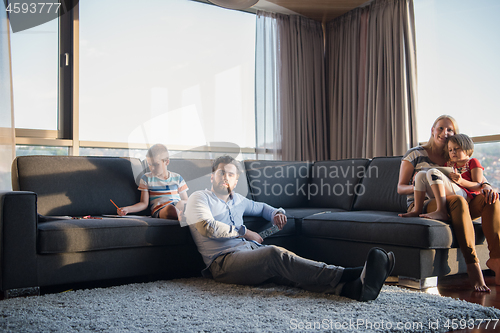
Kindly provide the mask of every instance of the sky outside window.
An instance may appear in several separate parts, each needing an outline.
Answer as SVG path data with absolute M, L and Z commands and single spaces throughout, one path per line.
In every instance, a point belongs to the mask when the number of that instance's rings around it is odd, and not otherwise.
M 41 25 L 22 31 L 14 33 L 10 30 L 11 41 L 12 67 L 15 121 L 15 127 L 20 128 L 26 128 L 48 130 L 58 130 L 58 45 L 58 18 Z
M 80 3 L 80 140 L 137 143 L 198 146 L 215 141 L 233 142 L 241 147 L 255 147 L 254 94 L 255 15 L 186 0 L 150 0 L 142 2 L 86 0 Z
M 448 114 L 454 117 L 458 122 L 460 131 L 472 137 L 500 134 L 500 110 L 498 99 L 500 88 L 500 64 L 499 60 L 500 48 L 500 1 L 496 0 L 414 0 L 416 26 L 418 85 L 418 141 L 423 142 L 428 140 L 433 122 L 439 115 Z

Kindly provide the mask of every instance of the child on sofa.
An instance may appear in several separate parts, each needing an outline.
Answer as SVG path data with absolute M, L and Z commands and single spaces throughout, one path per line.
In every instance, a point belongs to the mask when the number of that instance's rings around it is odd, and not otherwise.
M 439 169 L 433 168 L 426 170 L 419 171 L 415 176 L 414 185 L 414 207 L 410 212 L 398 215 L 404 217 L 421 217 L 435 219 L 444 221 L 448 220 L 448 214 L 446 208 L 446 196 L 453 195 L 461 195 L 469 202 L 474 196 L 480 193 L 483 177 L 483 168 L 478 160 L 471 157 L 474 150 L 474 145 L 470 137 L 464 134 L 457 134 L 447 138 L 447 142 L 445 146 L 445 153 L 448 158 L 447 167 L 451 167 L 453 171 L 446 176 Z M 432 198 L 436 198 L 437 207 L 436 211 L 422 215 L 426 195 Z
M 188 187 L 181 175 L 167 170 L 167 167 L 170 161 L 167 147 L 162 144 L 154 144 L 147 152 L 146 157 L 150 172 L 144 174 L 140 180 L 139 189 L 141 192 L 141 201 L 133 205 L 119 208 L 117 210 L 118 215 L 123 216 L 129 213 L 142 211 L 150 205 L 151 212 L 153 217 L 171 219 L 181 220 L 185 205 L 187 201 L 188 197 L 187 193 Z

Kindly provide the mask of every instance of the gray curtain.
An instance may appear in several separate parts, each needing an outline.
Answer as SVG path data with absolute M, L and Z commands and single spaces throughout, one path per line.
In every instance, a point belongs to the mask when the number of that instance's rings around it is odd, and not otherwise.
M 0 191 L 6 191 L 11 190 L 11 166 L 15 153 L 15 132 L 13 110 L 12 77 L 11 69 L 10 32 L 9 22 L 6 10 L 1 10 L 0 17 Z
M 415 28 L 412 0 L 376 0 L 370 6 L 354 10 L 328 23 L 326 29 L 327 107 L 330 118 L 330 149 L 332 159 L 353 158 L 371 158 L 377 156 L 394 156 L 403 154 L 411 147 L 417 145 L 416 113 L 417 103 L 417 90 Z
M 272 149 L 284 160 L 323 160 L 328 158 L 329 149 L 327 137 L 328 123 L 325 111 L 325 94 L 324 41 L 321 23 L 303 17 L 259 12 L 257 16 L 256 106 L 257 128 L 257 137 L 260 141 L 271 125 L 276 134 L 273 140 L 275 145 Z M 268 45 L 266 57 L 262 55 L 264 45 Z M 263 42 L 269 33 L 274 34 L 274 39 L 268 36 L 268 43 Z M 267 112 L 275 112 L 276 116 L 268 116 Z M 265 80 L 258 76 L 268 74 Z M 262 146 L 258 140 L 258 148 Z M 258 86 L 266 84 L 265 88 Z M 273 92 L 269 90 L 270 84 Z M 274 25 L 267 22 L 272 21 Z

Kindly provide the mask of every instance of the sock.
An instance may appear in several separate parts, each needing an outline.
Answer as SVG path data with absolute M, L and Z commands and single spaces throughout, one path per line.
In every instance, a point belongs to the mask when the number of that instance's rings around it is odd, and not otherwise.
M 350 282 L 345 283 L 340 293 L 340 296 L 342 296 L 357 300 L 359 300 L 361 295 L 362 287 L 362 283 L 359 277 L 355 280 Z
M 362 283 L 360 279 L 361 274 L 363 269 L 363 265 L 359 267 L 349 268 L 345 268 L 340 280 L 340 283 L 345 283 L 339 295 L 342 296 L 357 300 L 360 298 L 362 287 Z
M 339 282 L 340 283 L 344 283 L 351 282 L 355 280 L 360 277 L 361 273 L 363 269 L 363 266 L 359 266 L 361 267 L 345 268 Z

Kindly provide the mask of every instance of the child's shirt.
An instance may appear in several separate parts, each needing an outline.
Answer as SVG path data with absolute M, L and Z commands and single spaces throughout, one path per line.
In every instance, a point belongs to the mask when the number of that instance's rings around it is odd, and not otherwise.
M 472 179 L 471 170 L 475 168 L 480 168 L 484 171 L 484 168 L 476 158 L 470 158 L 463 166 L 459 167 L 454 163 L 450 161 L 447 162 L 447 166 L 450 167 L 454 167 L 457 171 L 457 173 L 461 174 L 462 178 L 468 181 L 473 181 Z M 470 199 L 474 198 L 477 195 L 481 193 L 477 191 L 473 191 L 463 187 L 464 186 L 459 186 L 465 190 L 467 194 Z
M 149 200 L 151 212 L 153 217 L 162 208 L 169 204 L 174 204 L 181 200 L 180 193 L 187 191 L 188 187 L 182 176 L 176 173 L 169 171 L 169 175 L 168 179 L 161 179 L 155 176 L 150 172 L 144 174 L 141 178 L 138 190 L 149 192 Z

